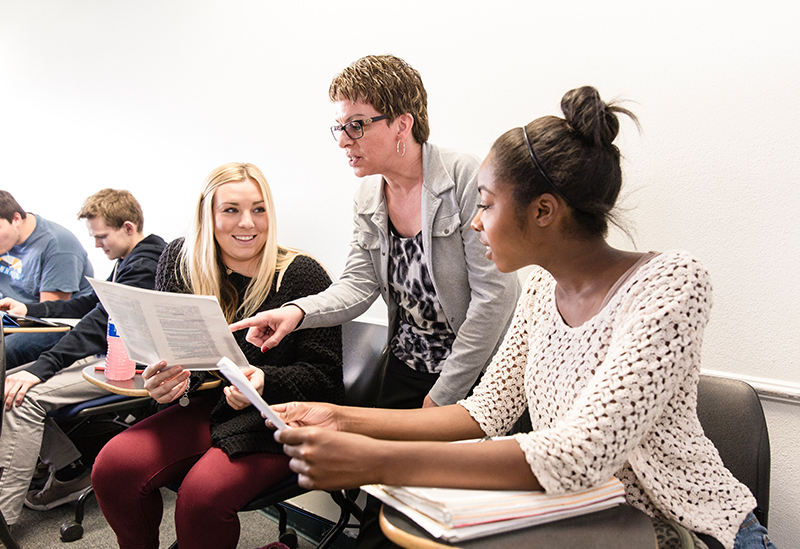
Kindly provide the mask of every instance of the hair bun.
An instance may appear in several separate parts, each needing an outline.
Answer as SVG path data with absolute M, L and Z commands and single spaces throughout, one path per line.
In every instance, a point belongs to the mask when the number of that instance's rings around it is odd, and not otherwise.
M 608 105 L 601 99 L 598 91 L 589 85 L 567 91 L 561 101 L 561 108 L 567 122 L 573 130 L 581 134 L 583 138 L 597 146 L 607 146 L 612 144 L 619 131 L 620 125 L 616 113 L 621 112 L 629 114 L 625 109 L 612 105 Z

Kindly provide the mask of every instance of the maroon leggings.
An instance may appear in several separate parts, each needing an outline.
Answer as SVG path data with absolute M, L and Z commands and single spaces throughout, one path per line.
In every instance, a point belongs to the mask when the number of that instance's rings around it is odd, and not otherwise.
M 238 510 L 261 491 L 289 476 L 288 456 L 281 454 L 258 453 L 231 460 L 221 449 L 211 446 L 209 420 L 211 406 L 203 397 L 192 398 L 188 407 L 173 406 L 142 421 L 119 434 L 106 444 L 97 457 L 92 472 L 92 484 L 102 511 L 116 535 L 121 549 L 159 549 L 159 530 L 163 509 L 160 487 L 181 482 L 174 515 L 179 546 L 194 549 L 235 549 L 239 536 Z

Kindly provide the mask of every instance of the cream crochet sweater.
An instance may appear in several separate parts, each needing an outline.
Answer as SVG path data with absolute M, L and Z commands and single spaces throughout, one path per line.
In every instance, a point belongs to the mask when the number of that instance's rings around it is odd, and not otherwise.
M 515 317 L 502 345 L 472 397 L 460 402 L 490 437 L 506 434 L 528 404 L 534 431 L 515 436 L 535 476 L 548 493 L 561 493 L 591 488 L 615 475 L 625 484 L 628 503 L 650 515 L 662 514 L 691 530 L 713 536 L 729 549 L 746 514 L 757 506 L 754 497 L 724 467 L 713 444 L 704 435 L 695 410 L 702 338 L 711 305 L 711 288 L 708 273 L 697 261 L 683 251 L 659 254 L 638 268 L 596 316 L 577 328 L 566 325 L 557 310 L 554 297 L 556 283 L 546 270 L 537 268 L 531 273 L 519 302 Z

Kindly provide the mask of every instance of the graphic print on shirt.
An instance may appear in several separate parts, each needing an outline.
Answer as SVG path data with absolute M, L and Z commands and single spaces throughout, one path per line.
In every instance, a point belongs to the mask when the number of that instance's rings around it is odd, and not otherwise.
M 0 273 L 7 275 L 13 280 L 20 280 L 22 277 L 23 265 L 22 261 L 18 258 L 9 254 L 7 254 L 0 257 Z
M 413 237 L 404 238 L 392 233 L 389 269 L 390 293 L 399 307 L 399 322 L 397 332 L 391 343 L 391 350 L 396 357 L 415 370 L 430 373 L 438 373 L 451 351 L 455 335 L 449 327 L 434 287 L 422 244 L 422 232 Z

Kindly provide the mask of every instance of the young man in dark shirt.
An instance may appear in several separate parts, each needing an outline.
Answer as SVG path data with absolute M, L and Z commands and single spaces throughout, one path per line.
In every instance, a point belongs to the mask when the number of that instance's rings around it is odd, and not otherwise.
M 46 419 L 47 412 L 64 406 L 106 395 L 106 391 L 86 382 L 81 376 L 82 358 L 106 352 L 107 313 L 94 292 L 88 295 L 61 301 L 51 301 L 26 305 L 10 299 L 0 300 L 0 308 L 14 313 L 39 317 L 82 318 L 54 347 L 40 355 L 38 359 L 7 376 L 4 393 L 5 418 L 0 444 L 0 466 L 4 471 L 0 484 L 0 509 L 10 524 L 16 523 L 23 503 L 36 510 L 45 510 L 75 499 L 91 484 L 90 473 L 80 462 L 80 452 L 52 421 Z M 142 210 L 135 198 L 127 191 L 105 189 L 87 198 L 77 217 L 85 220 L 89 233 L 108 258 L 116 261 L 109 281 L 153 290 L 158 259 L 165 245 L 164 240 L 155 235 L 144 236 Z M 37 466 L 40 449 L 43 463 L 49 468 L 50 477 L 42 490 L 26 493 Z

